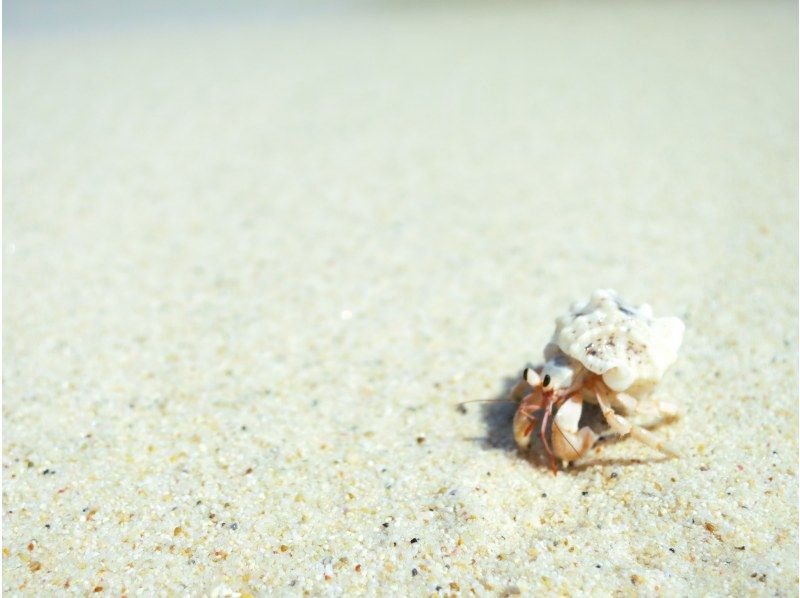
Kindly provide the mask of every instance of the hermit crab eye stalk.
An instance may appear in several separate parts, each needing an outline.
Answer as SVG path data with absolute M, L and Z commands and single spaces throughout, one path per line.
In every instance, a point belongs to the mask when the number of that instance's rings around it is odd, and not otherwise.
M 530 385 L 534 387 L 538 386 L 541 382 L 539 375 L 533 368 L 528 367 L 523 370 L 523 379 Z
M 549 386 L 551 381 L 550 375 L 548 374 L 546 374 L 543 379 L 542 384 L 543 388 L 545 388 Z

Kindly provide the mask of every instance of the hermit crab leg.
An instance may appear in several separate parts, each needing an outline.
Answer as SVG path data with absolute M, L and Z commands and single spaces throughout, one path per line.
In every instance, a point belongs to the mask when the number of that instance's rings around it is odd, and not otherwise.
M 638 426 L 632 424 L 625 418 L 616 414 L 605 399 L 603 391 L 597 390 L 596 397 L 604 417 L 609 426 L 616 432 L 622 435 L 629 434 L 635 439 L 649 446 L 654 449 L 671 456 L 679 457 L 679 452 L 673 447 L 666 443 L 658 437 L 646 430 Z
M 672 403 L 666 401 L 649 399 L 647 400 L 639 400 L 625 393 L 616 393 L 613 397 L 614 401 L 621 406 L 629 413 L 636 413 L 650 415 L 658 415 L 665 418 L 672 418 L 677 416 L 681 413 L 677 406 Z
M 655 407 L 661 416 L 671 418 L 679 416 L 681 414 L 681 410 L 673 403 L 667 401 L 659 400 L 653 400 L 652 403 Z M 641 402 L 639 406 L 643 405 Z

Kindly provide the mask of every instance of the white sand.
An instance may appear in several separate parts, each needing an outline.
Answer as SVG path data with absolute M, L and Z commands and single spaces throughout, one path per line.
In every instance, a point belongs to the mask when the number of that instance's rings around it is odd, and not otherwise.
M 129 26 L 9 31 L 5 47 L 3 590 L 10 596 L 101 590 L 110 595 L 287 594 L 495 594 L 796 595 L 798 587 L 796 7 L 789 3 L 517 5 L 332 11 L 225 19 L 152 19 Z M 539 457 L 522 458 L 512 447 L 508 406 L 453 408 L 462 399 L 497 396 L 527 362 L 537 361 L 557 315 L 573 300 L 607 285 L 688 323 L 684 347 L 660 392 L 686 409 L 685 418 L 657 430 L 686 453 L 668 461 L 632 440 L 606 441 L 583 465 L 553 477 Z

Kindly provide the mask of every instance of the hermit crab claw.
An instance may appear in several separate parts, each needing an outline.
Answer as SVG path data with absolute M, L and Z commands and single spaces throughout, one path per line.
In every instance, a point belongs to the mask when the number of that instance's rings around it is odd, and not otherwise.
M 552 446 L 554 454 L 566 464 L 579 458 L 587 452 L 596 441 L 597 436 L 590 428 L 585 426 L 579 430 L 578 427 L 582 410 L 582 400 L 578 397 L 571 397 L 560 407 L 556 415 L 552 432 Z

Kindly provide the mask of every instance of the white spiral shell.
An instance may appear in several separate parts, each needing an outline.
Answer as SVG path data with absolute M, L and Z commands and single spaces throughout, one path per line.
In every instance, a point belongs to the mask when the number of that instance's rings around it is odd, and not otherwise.
M 566 355 L 580 362 L 586 369 L 602 376 L 605 383 L 611 390 L 622 392 L 633 386 L 649 386 L 660 380 L 666 369 L 677 359 L 677 353 L 682 341 L 684 330 L 684 323 L 677 317 L 653 317 L 652 308 L 646 304 L 637 307 L 624 303 L 613 290 L 596 290 L 587 303 L 573 305 L 570 313 L 556 320 L 556 329 L 550 344 L 545 353 L 546 357 L 554 352 L 556 346 Z

